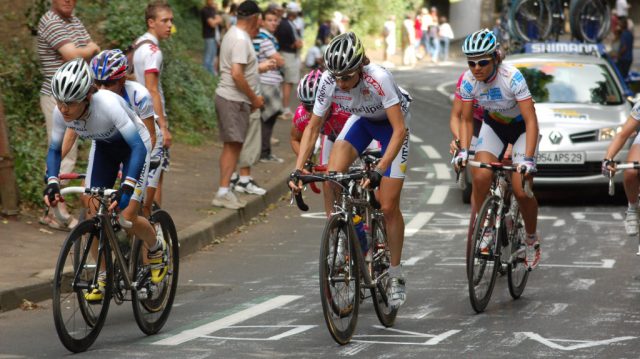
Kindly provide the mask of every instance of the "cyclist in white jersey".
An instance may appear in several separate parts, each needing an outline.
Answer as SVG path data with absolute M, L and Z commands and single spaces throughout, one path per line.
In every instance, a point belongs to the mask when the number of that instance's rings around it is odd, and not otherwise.
M 119 94 L 142 120 L 150 133 L 152 145 L 151 160 L 163 160 L 163 133 L 160 128 L 157 118 L 154 113 L 152 98 L 146 87 L 134 81 L 127 80 L 126 75 L 129 67 L 127 58 L 120 49 L 104 50 L 92 59 L 91 66 L 95 83 L 99 88 L 109 90 Z M 162 170 L 159 166 L 149 170 L 148 178 L 143 203 L 143 213 L 148 217 L 151 213 L 153 201 L 159 182 Z
M 616 172 L 614 158 L 627 141 L 628 138 L 637 133 L 640 123 L 640 102 L 636 102 L 627 120 L 620 130 L 616 135 L 608 147 L 607 152 L 602 164 L 602 171 L 604 176 L 610 176 L 609 171 L 612 171 L 611 176 Z M 626 196 L 628 201 L 628 207 L 624 223 L 626 233 L 631 236 L 638 234 L 638 196 L 640 192 L 640 179 L 638 170 L 626 170 L 624 174 L 623 182 Z M 640 135 L 637 134 L 629 150 L 626 161 L 640 161 Z
M 312 150 L 322 126 L 324 116 L 334 102 L 342 110 L 352 114 L 337 138 L 329 159 L 328 171 L 344 172 L 357 156 L 375 139 L 381 142 L 383 155 L 375 171 L 370 174 L 370 179 L 364 184 L 374 188 L 380 185 L 379 198 L 385 218 L 390 247 L 391 261 L 389 270 L 390 282 L 388 288 L 391 307 L 399 307 L 406 300 L 405 283 L 400 264 L 404 235 L 404 223 L 399 205 L 401 190 L 403 186 L 409 150 L 409 111 L 410 96 L 398 87 L 390 73 L 385 69 L 377 65 L 370 64 L 361 42 L 352 31 L 337 36 L 329 43 L 324 55 L 324 61 L 328 70 L 322 74 L 311 118 L 303 134 L 293 177 L 301 171 Z M 301 184 L 289 183 L 296 192 L 302 189 Z
M 92 145 L 85 184 L 87 188 L 96 187 L 113 188 L 122 162 L 123 166 L 123 176 L 120 187 L 112 200 L 110 211 L 117 206 L 122 210 L 121 216 L 129 222 L 121 221 L 122 226 L 131 225 L 131 231 L 144 241 L 148 250 L 147 257 L 148 263 L 158 266 L 151 270 L 151 280 L 155 283 L 161 282 L 166 272 L 166 244 L 160 235 L 157 239 L 154 229 L 146 218 L 138 215 L 140 200 L 146 181 L 151 145 L 149 132 L 139 118 L 129 107 L 121 97 L 110 91 L 95 89 L 91 69 L 85 61 L 79 58 L 66 63 L 58 69 L 52 80 L 52 93 L 58 104 L 53 113 L 53 128 L 51 142 L 47 157 L 47 186 L 44 192 L 44 200 L 47 205 L 54 206 L 58 203 L 60 191 L 58 175 L 61 159 L 74 141 L 66 141 L 63 149 L 63 139 L 75 133 L 82 138 L 92 140 Z M 102 267 L 99 279 L 99 287 L 84 295 L 88 301 L 101 300 L 106 274 Z M 93 250 L 97 255 L 97 245 Z
M 463 101 L 461 135 L 461 145 L 462 149 L 454 159 L 454 163 L 464 165 L 468 157 L 468 150 L 473 129 L 473 100 L 477 100 L 479 106 L 484 109 L 484 122 L 479 133 L 475 151 L 475 160 L 483 162 L 496 162 L 503 154 L 509 144 L 513 144 L 512 155 L 513 163 L 526 172 L 525 180 L 531 184 L 532 174 L 536 172 L 536 160 L 539 131 L 537 118 L 530 91 L 523 76 L 517 68 L 502 63 L 499 55 L 497 39 L 491 31 L 485 29 L 473 33 L 466 38 L 463 44 L 463 51 L 467 57 L 469 69 L 464 75 L 460 88 L 460 95 Z M 525 265 L 530 269 L 535 268 L 540 261 L 540 251 L 539 236 L 536 231 L 538 207 L 535 197 L 529 198 L 522 189 L 521 174 L 514 173 L 512 177 L 513 190 L 520 207 L 524 219 L 527 236 Z M 492 177 L 491 170 L 474 168 L 472 172 L 473 180 L 472 195 L 474 207 L 471 213 L 477 213 L 478 208 L 488 193 Z M 481 242 L 481 251 L 491 243 L 490 238 L 492 234 L 488 232 L 486 241 Z

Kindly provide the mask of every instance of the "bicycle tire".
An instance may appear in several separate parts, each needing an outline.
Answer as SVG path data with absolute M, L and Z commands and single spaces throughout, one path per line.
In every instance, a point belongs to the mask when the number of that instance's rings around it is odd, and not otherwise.
M 62 246 L 57 262 L 53 280 L 53 299 L 52 303 L 55 328 L 59 338 L 65 347 L 72 352 L 84 352 L 93 344 L 100 332 L 105 322 L 111 298 L 112 284 L 112 266 L 110 250 L 107 240 L 103 241 L 98 258 L 104 258 L 107 277 L 102 300 L 97 303 L 90 303 L 86 301 L 84 295 L 93 279 L 98 263 L 94 260 L 90 250 L 86 250 L 100 237 L 94 219 L 82 221 L 73 229 Z M 87 288 L 74 290 L 71 286 L 74 277 L 80 278 L 80 284 Z M 75 318 L 78 311 L 81 315 L 79 319 Z M 74 271 L 68 273 L 70 267 Z M 79 249 L 81 254 L 76 255 Z M 66 313 L 70 313 L 68 319 Z
M 152 223 L 158 224 L 163 233 L 164 238 L 167 243 L 168 257 L 168 270 L 162 282 L 155 285 L 150 282 L 150 272 L 144 268 L 142 262 L 143 248 L 141 240 L 136 240 L 132 252 L 133 268 L 136 283 L 142 283 L 141 287 L 146 288 L 148 297 L 144 299 L 140 298 L 139 294 L 136 290 L 132 290 L 132 302 L 135 320 L 142 332 L 148 335 L 156 334 L 164 325 L 169 317 L 177 290 L 179 267 L 179 242 L 175 225 L 169 213 L 163 210 L 155 210 L 150 217 Z
M 372 244 L 373 248 L 372 261 L 372 279 L 380 277 L 387 271 L 390 265 L 390 252 L 384 223 L 381 219 L 375 218 L 371 222 Z M 386 327 L 393 326 L 398 312 L 398 308 L 392 308 L 388 306 L 388 301 L 385 300 L 390 277 L 386 275 L 381 278 L 376 288 L 370 289 L 375 311 L 378 318 L 381 324 Z
M 507 268 L 509 292 L 513 299 L 519 299 L 523 292 L 524 292 L 529 274 L 529 272 L 524 263 L 524 259 L 518 253 L 520 250 L 521 246 L 524 246 L 524 240 L 526 233 L 524 226 L 524 221 L 518 207 L 518 209 L 515 214 L 516 215 L 510 214 L 513 218 L 512 227 L 508 234 L 509 240 L 511 243 L 511 257 L 514 259 L 508 263 Z M 512 201 L 517 200 L 513 196 Z
M 583 41 L 589 43 L 596 43 L 602 41 L 608 34 L 611 24 L 611 9 L 606 2 L 599 0 L 573 0 L 570 6 L 570 26 L 572 34 L 578 41 Z
M 534 41 L 542 41 L 549 37 L 551 30 L 553 21 L 551 12 L 545 0 L 519 0 L 510 8 L 510 14 L 512 34 L 520 40 L 525 42 Z
M 495 249 L 500 244 L 496 242 L 497 232 L 495 226 L 497 219 L 497 214 L 499 197 L 495 196 L 489 196 L 484 201 L 476 217 L 472 236 L 473 244 L 469 253 L 467 266 L 468 270 L 467 276 L 470 301 L 474 310 L 479 313 L 484 311 L 490 299 L 495 284 L 497 272 L 500 265 L 500 260 L 491 249 L 489 255 L 480 253 L 480 245 L 484 234 L 488 227 L 493 231 L 494 237 L 491 246 Z
M 358 256 L 354 254 L 355 249 L 353 243 L 355 232 L 351 225 L 347 224 L 344 218 L 340 215 L 334 215 L 328 221 L 323 232 L 320 251 L 319 268 L 320 293 L 324 318 L 328 329 L 333 339 L 340 345 L 344 345 L 350 342 L 356 327 L 360 300 L 360 272 L 358 264 Z M 342 245 L 342 249 L 337 248 Z

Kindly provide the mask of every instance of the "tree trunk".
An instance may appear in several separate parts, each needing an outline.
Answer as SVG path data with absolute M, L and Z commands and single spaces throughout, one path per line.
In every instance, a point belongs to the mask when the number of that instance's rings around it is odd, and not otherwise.
M 9 141 L 7 127 L 4 114 L 4 109 L 1 97 L 0 95 L 0 201 L 2 204 L 2 213 L 5 215 L 18 215 L 18 193 L 13 161 L 13 157 L 10 153 Z

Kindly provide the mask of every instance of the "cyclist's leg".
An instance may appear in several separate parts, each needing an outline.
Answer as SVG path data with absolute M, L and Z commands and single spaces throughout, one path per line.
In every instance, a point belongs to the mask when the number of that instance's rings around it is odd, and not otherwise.
M 365 120 L 358 116 L 352 115 L 345 124 L 341 132 L 337 138 L 330 153 L 329 159 L 328 170 L 333 171 L 343 172 L 347 170 L 350 164 L 354 161 L 358 154 L 362 152 L 371 141 L 372 137 L 363 125 Z
M 482 162 L 496 162 L 501 154 L 504 150 L 505 144 L 492 127 L 484 123 L 481 127 L 476 144 L 474 160 Z M 472 180 L 472 213 L 476 213 L 487 195 L 491 184 L 492 176 L 492 172 L 487 169 L 471 168 Z
M 143 201 L 143 214 L 147 217 L 149 217 L 152 211 L 153 202 L 156 195 L 156 190 L 160 188 L 161 184 L 161 179 L 163 171 L 163 154 L 164 150 L 161 144 L 156 146 L 153 150 L 151 154 L 151 159 L 158 159 L 161 161 L 157 168 L 149 169 L 148 177 L 146 189 Z
M 334 142 L 329 139 L 328 136 L 320 134 L 321 145 L 318 158 L 319 165 L 328 165 L 330 154 L 333 147 Z M 332 211 L 334 195 L 333 195 L 330 184 L 327 182 L 323 182 L 323 192 L 325 212 L 328 218 Z
M 522 175 L 514 172 L 512 175 L 512 182 L 513 192 L 518 202 L 525 224 L 526 234 L 531 235 L 536 234 L 538 206 L 535 196 L 530 198 L 525 193 L 522 188 Z M 526 134 L 522 133 L 513 145 L 513 164 L 516 165 L 524 161 L 524 156 L 526 140 Z M 524 178 L 531 183 L 532 180 L 530 175 L 528 175 Z
M 631 169 L 624 171 L 624 187 L 626 196 L 629 204 L 635 204 L 637 209 L 640 181 L 639 174 L 638 170 Z M 640 135 L 634 141 L 628 153 L 627 161 L 640 161 Z

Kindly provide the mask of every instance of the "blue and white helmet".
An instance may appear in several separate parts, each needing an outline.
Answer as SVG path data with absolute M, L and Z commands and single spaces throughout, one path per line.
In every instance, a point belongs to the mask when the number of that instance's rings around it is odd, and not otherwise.
M 462 48 L 463 53 L 468 57 L 473 57 L 486 55 L 490 55 L 496 52 L 498 46 L 498 42 L 496 37 L 493 32 L 487 29 L 483 29 L 475 32 L 465 38 Z

